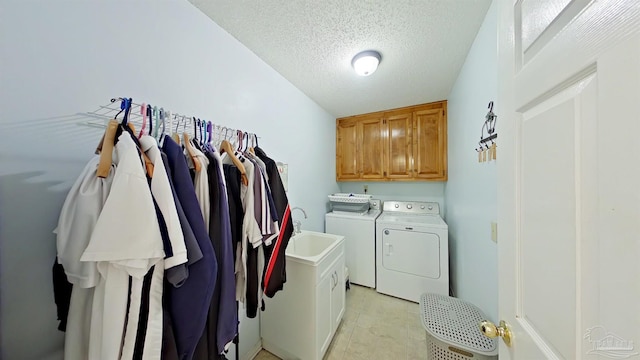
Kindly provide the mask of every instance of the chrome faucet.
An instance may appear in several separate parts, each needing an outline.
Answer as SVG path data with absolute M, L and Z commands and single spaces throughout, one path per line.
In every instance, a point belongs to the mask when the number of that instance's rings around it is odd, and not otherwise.
M 294 221 L 294 234 L 298 234 L 301 233 L 301 223 L 299 220 L 295 220 L 297 221 Z M 305 219 L 307 219 L 307 215 L 303 208 L 297 207 L 295 207 L 291 209 L 291 213 L 293 213 L 293 210 L 297 210 L 296 209 L 300 210 L 303 214 Z

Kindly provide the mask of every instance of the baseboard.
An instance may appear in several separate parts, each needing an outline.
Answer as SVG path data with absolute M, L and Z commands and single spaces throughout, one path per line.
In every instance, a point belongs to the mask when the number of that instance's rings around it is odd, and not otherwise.
M 298 357 L 297 357 L 285 350 L 275 345 L 268 342 L 263 342 L 263 348 L 273 354 L 282 359 L 298 359 Z
M 260 340 L 246 353 L 241 356 L 241 360 L 253 360 L 262 349 L 262 344 Z

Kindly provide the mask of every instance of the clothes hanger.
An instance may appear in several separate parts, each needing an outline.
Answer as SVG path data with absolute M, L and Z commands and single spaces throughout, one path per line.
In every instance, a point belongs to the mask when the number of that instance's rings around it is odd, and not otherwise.
M 160 127 L 161 123 L 164 124 L 164 113 L 165 113 L 163 108 L 158 109 L 154 107 L 154 114 L 156 117 L 156 123 L 154 131 L 154 138 L 159 139 L 159 136 L 158 131 Z
M 119 116 L 124 110 L 126 116 L 128 107 L 130 107 L 129 99 L 122 98 L 121 101 L 120 111 L 115 115 L 113 120 L 110 120 L 108 124 L 102 139 L 96 151 L 99 151 L 100 155 L 99 163 L 96 171 L 96 175 L 101 178 L 106 178 L 110 171 L 112 164 L 112 155 L 117 131 L 120 125 L 117 119 L 118 114 Z M 126 126 L 126 117 L 123 121 Z M 110 101 L 115 102 L 115 98 Z
M 243 131 L 240 131 L 241 135 L 241 141 L 240 148 L 241 148 L 240 152 L 243 156 L 248 150 L 248 133 Z
M 170 111 L 162 111 L 163 116 L 162 117 L 162 131 L 158 139 L 158 146 L 162 147 L 166 134 L 166 121 L 167 119 L 171 119 L 171 115 Z
M 200 118 L 197 118 L 197 122 L 196 120 L 197 126 L 197 136 L 195 136 L 195 140 L 197 144 L 201 147 L 203 143 L 202 136 L 202 122 Z
M 144 133 L 144 132 L 146 125 L 147 117 L 146 104 L 144 103 L 142 103 L 140 107 L 140 114 L 142 117 L 142 126 L 138 135 L 138 138 L 141 138 Z
M 103 136 L 103 139 L 101 147 L 99 164 L 96 173 L 98 177 L 103 178 L 107 177 L 111 168 L 112 162 L 112 154 L 115 140 L 115 136 L 119 125 L 118 121 L 114 119 L 109 121 L 107 128 Z
M 117 123 L 117 116 L 121 114 L 126 108 L 129 101 L 129 99 L 123 98 L 112 98 L 110 103 L 113 103 L 119 100 L 121 101 L 120 106 L 120 111 L 116 113 L 111 121 L 115 120 Z M 103 144 L 105 139 L 106 129 L 105 132 L 99 142 L 94 153 L 96 154 L 96 155 L 101 153 Z M 107 127 L 108 129 L 108 124 Z
M 200 134 L 199 141 L 201 148 L 205 148 L 204 147 L 206 143 L 206 121 L 204 120 L 200 120 L 199 118 L 200 123 L 199 126 Z
M 233 148 L 229 142 L 226 139 L 221 142 L 219 149 L 221 154 L 226 152 L 232 161 L 235 166 L 237 167 L 241 174 L 241 180 L 244 185 L 248 187 L 248 179 L 246 174 L 246 170 L 242 162 L 236 157 L 235 152 Z
M 123 121 L 120 125 L 124 127 L 128 127 L 131 132 L 129 133 L 139 149 L 144 161 L 146 173 L 147 173 L 149 177 L 153 177 L 154 166 L 152 161 L 140 147 L 140 144 L 136 136 L 136 132 L 135 127 L 133 123 L 128 121 L 132 103 L 132 99 L 130 98 L 126 101 L 128 101 L 128 108 L 125 112 L 124 116 Z
M 206 145 L 208 149 L 213 150 L 212 147 L 212 138 L 213 126 L 212 122 L 208 121 L 207 125 L 207 129 L 208 139 Z
M 220 142 L 222 128 L 223 127 L 219 125 L 215 125 L 213 132 L 213 135 L 214 139 L 213 144 L 214 146 L 218 146 Z
M 178 128 L 180 123 L 180 119 L 178 119 L 177 122 L 176 126 L 175 131 L 171 136 L 174 141 L 179 145 L 181 145 L 180 137 L 178 133 Z M 174 118 L 178 118 L 178 114 L 174 114 Z M 184 118 L 183 116 L 182 118 Z
M 183 142 L 188 154 L 192 160 L 193 161 L 196 172 L 199 172 L 201 169 L 200 163 L 196 158 L 196 154 L 192 144 L 191 143 L 189 139 L 189 134 L 188 136 L 187 132 L 183 132 Z M 194 134 L 195 132 L 196 118 L 194 117 L 193 116 L 194 128 Z
M 255 152 L 254 147 L 257 142 L 257 136 L 254 132 L 254 134 L 252 134 L 251 141 L 252 144 L 250 148 L 249 146 L 249 152 L 254 155 L 255 155 Z
M 207 121 L 203 119 L 201 123 L 201 135 L 202 133 L 201 140 L 201 145 L 203 149 L 206 145 L 207 141 Z
M 221 138 L 220 143 L 222 143 L 222 141 L 227 140 L 228 142 L 227 138 L 228 140 L 228 133 L 229 129 L 226 127 L 222 128 L 224 129 L 224 134 L 220 134 L 222 135 Z
M 151 106 L 152 105 L 147 105 L 147 116 L 149 120 L 149 128 L 148 135 L 150 136 L 152 135 L 153 125 L 153 110 Z
M 217 135 L 215 144 L 219 149 L 221 142 L 225 139 L 226 139 L 227 128 L 226 126 L 224 127 L 220 127 Z
M 238 143 L 237 152 L 241 152 L 243 143 L 243 132 L 239 130 L 236 130 L 237 139 Z

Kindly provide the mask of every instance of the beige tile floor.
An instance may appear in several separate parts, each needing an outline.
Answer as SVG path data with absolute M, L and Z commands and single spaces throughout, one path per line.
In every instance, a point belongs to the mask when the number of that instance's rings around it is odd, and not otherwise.
M 328 360 L 391 359 L 427 359 L 427 351 L 425 337 L 425 332 L 420 321 L 418 304 L 380 294 L 369 288 L 352 285 L 346 296 L 346 311 L 341 323 L 324 358 Z M 254 358 L 258 360 L 271 360 L 279 358 L 263 350 Z

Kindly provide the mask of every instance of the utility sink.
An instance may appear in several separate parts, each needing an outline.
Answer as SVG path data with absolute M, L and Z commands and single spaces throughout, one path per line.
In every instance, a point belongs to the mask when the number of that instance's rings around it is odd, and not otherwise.
M 312 265 L 316 265 L 321 262 L 323 258 L 344 239 L 342 236 L 310 231 L 302 231 L 302 232 L 291 237 L 286 250 L 286 256 Z
M 343 236 L 310 231 L 303 231 L 290 238 L 286 251 L 286 282 L 283 290 L 273 298 L 264 298 L 268 310 L 260 314 L 261 335 L 263 348 L 283 359 L 322 360 L 344 315 L 346 301 L 345 288 L 345 240 Z

